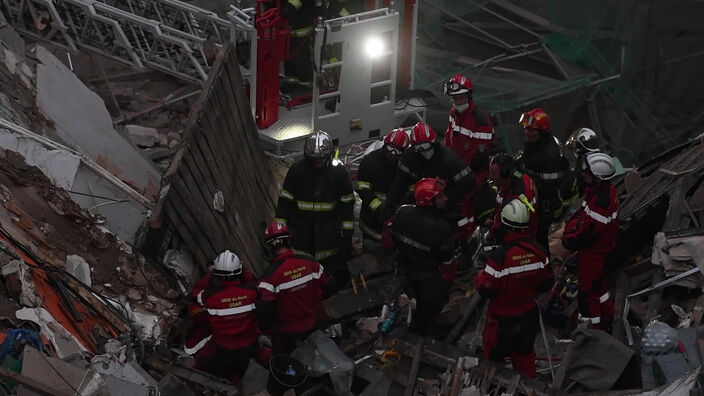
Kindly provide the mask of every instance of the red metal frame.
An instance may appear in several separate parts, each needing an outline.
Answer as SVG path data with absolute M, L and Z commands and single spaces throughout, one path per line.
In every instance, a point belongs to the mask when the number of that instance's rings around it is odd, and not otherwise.
M 280 11 L 280 0 L 274 2 L 262 0 L 257 0 L 258 12 L 255 21 L 258 38 L 257 43 L 256 120 L 258 128 L 265 128 L 273 124 L 278 119 L 279 101 L 279 64 L 288 55 L 290 43 L 290 29 L 287 21 L 281 18 Z M 271 7 L 264 11 L 266 6 Z

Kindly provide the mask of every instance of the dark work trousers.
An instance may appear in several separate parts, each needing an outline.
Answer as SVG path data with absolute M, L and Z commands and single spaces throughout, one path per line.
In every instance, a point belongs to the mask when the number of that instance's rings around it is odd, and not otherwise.
M 484 358 L 503 364 L 505 357 L 510 357 L 514 369 L 532 378 L 536 377 L 534 344 L 539 327 L 537 308 L 515 316 L 501 316 L 488 312 L 483 333 L 483 340 Z
M 256 348 L 256 342 L 249 346 L 238 349 L 228 349 L 217 345 L 214 357 L 208 363 L 208 372 L 218 377 L 229 380 L 234 383 L 238 383 L 243 376 L 248 366 L 250 358 L 255 358 Z
M 411 323 L 411 331 L 419 335 L 424 336 L 431 335 L 434 325 L 435 319 L 449 300 L 450 286 L 442 280 L 439 270 L 434 270 L 429 269 L 417 272 L 406 271 L 406 279 L 413 295 L 416 299 L 416 310 Z

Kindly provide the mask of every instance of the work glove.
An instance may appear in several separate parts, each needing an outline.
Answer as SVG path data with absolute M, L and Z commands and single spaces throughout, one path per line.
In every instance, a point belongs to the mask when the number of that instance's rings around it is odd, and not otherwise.
M 457 275 L 457 261 L 453 258 L 447 264 L 443 263 L 439 266 L 439 268 L 443 281 L 449 284 L 453 283 Z

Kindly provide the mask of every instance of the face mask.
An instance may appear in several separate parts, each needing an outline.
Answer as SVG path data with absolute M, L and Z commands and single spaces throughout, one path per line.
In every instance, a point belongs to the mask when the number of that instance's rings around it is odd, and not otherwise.
M 454 105 L 455 111 L 461 113 L 466 110 L 469 106 L 469 103 L 464 103 L 466 104 L 458 105 Z
M 431 159 L 434 153 L 434 148 L 433 150 L 432 148 L 419 153 L 421 154 L 420 155 L 427 160 Z

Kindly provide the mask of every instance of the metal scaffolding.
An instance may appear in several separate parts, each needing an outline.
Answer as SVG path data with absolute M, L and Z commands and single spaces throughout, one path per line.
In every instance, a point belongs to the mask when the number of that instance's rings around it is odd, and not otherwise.
M 213 62 L 216 50 L 228 40 L 231 23 L 211 12 L 174 0 L 20 0 L 0 0 L 0 10 L 12 26 L 23 35 L 42 41 L 51 42 L 73 51 L 79 50 L 102 55 L 117 61 L 128 64 L 137 69 L 151 68 L 190 82 L 199 83 L 207 79 L 207 73 Z

